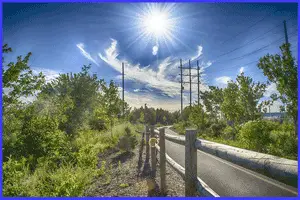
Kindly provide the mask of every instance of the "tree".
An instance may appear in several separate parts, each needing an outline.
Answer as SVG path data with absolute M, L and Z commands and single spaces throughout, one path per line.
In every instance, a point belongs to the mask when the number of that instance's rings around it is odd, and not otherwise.
M 297 85 L 298 81 L 297 75 L 297 65 L 295 62 L 295 58 L 293 58 L 290 49 L 290 44 L 284 44 L 280 47 L 281 55 L 277 54 L 273 55 L 268 54 L 260 59 L 258 64 L 258 68 L 263 70 L 264 75 L 267 76 L 270 81 L 276 84 L 276 88 L 280 94 L 279 98 L 286 106 L 287 113 L 293 118 L 295 129 L 295 135 L 297 135 L 298 113 L 298 108 L 297 106 L 298 102 L 297 97 L 298 99 L 298 89 Z
M 43 84 L 45 80 L 44 76 L 41 72 L 36 76 L 28 64 L 30 58 L 32 54 L 28 53 L 23 59 L 22 56 L 18 56 L 16 62 L 10 62 L 6 65 L 4 61 L 4 56 L 2 59 L 2 76 L 3 92 L 2 90 L 3 101 L 2 105 L 3 111 L 3 135 L 4 147 L 3 151 L 4 159 L 11 154 L 18 155 L 22 152 L 21 148 L 17 148 L 25 143 L 18 137 L 22 136 L 24 125 L 28 119 L 28 105 L 22 103 L 21 98 L 27 97 L 36 94 Z M 2 54 L 12 52 L 12 50 L 6 43 L 2 48 Z
M 22 56 L 18 56 L 16 62 L 9 62 L 6 66 L 3 57 L 2 64 L 2 83 L 3 91 L 2 96 L 3 94 L 3 107 L 8 106 L 14 103 L 20 103 L 20 97 L 27 97 L 35 94 L 39 90 L 40 90 L 45 81 L 45 76 L 41 73 L 35 75 L 32 70 L 28 64 L 30 58 L 32 54 L 30 51 L 23 59 Z M 2 48 L 2 54 L 12 52 L 12 50 L 6 43 Z M 6 90 L 11 90 L 7 93 L 3 92 Z
M 226 119 L 227 119 L 233 122 L 234 125 L 236 122 L 240 122 L 242 116 L 244 112 L 244 108 L 240 99 L 239 91 L 239 87 L 238 86 L 235 82 L 232 81 L 228 83 L 227 88 L 224 89 L 224 100 L 221 106 L 221 108 L 222 112 L 225 114 Z
M 60 122 L 60 129 L 66 131 L 67 134 L 75 134 L 79 128 L 81 129 L 88 125 L 93 112 L 98 105 L 103 106 L 99 103 L 102 101 L 99 91 L 101 88 L 101 84 L 103 84 L 104 80 L 98 80 L 96 75 L 90 75 L 89 71 L 91 67 L 89 64 L 88 66 L 84 65 L 82 68 L 81 72 L 72 74 L 73 73 L 61 74 L 54 80 L 43 87 L 41 92 L 38 97 L 38 99 L 51 99 L 56 101 L 58 106 L 62 105 L 63 102 L 70 102 L 64 106 L 63 106 L 67 120 Z
M 244 109 L 243 118 L 243 122 L 249 121 L 250 120 L 254 120 L 260 117 L 261 115 L 261 111 L 259 108 L 258 103 L 259 101 L 264 95 L 265 90 L 267 85 L 259 82 L 254 82 L 252 78 L 245 76 L 243 72 L 241 74 L 237 76 L 236 80 L 239 87 L 239 95 L 242 106 L 243 105 Z
M 189 120 L 195 125 L 196 125 L 199 130 L 203 130 L 205 127 L 207 119 L 207 115 L 205 113 L 202 106 L 201 105 L 197 106 L 199 105 L 194 105 L 192 108 L 191 113 L 189 117 Z
M 111 129 L 111 135 L 112 133 L 112 128 L 115 120 L 118 115 L 120 115 L 122 108 L 123 104 L 121 98 L 120 100 L 119 95 L 118 88 L 115 83 L 111 80 L 109 86 L 107 87 L 104 81 L 102 82 L 101 83 L 101 89 L 103 93 L 102 99 L 101 100 L 103 104 L 106 111 L 106 116 L 107 114 L 110 123 Z
M 217 122 L 219 117 L 220 117 L 221 112 L 221 105 L 223 101 L 223 90 L 224 89 L 213 86 L 209 86 L 209 90 L 207 91 L 201 92 L 201 98 L 205 107 L 207 113 L 209 113 L 209 116 L 212 120 Z

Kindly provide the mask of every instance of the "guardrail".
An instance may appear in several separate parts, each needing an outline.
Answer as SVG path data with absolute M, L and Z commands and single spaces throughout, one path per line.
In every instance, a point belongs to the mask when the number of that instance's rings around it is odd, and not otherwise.
M 209 197 L 219 197 L 219 195 L 215 192 L 203 181 L 197 176 L 197 152 L 195 146 L 196 134 L 196 130 L 187 130 L 186 134 L 186 138 L 187 139 L 183 140 L 175 136 L 165 134 L 165 128 L 160 128 L 159 130 L 155 130 L 152 126 L 150 133 L 153 138 L 155 134 L 159 136 L 159 145 L 152 146 L 151 148 L 155 148 L 159 151 L 160 155 L 160 166 L 161 190 L 163 194 L 166 190 L 166 162 L 168 162 L 173 169 L 184 179 L 185 183 L 185 196 L 195 196 L 197 192 L 202 196 Z M 165 146 L 165 139 L 181 144 L 185 144 L 186 149 L 185 152 L 185 168 L 180 165 L 173 160 L 167 153 L 166 155 Z M 151 159 L 153 163 L 156 162 L 156 155 L 152 153 Z
M 165 134 L 165 127 L 161 128 L 157 130 L 152 126 L 150 130 L 145 132 L 151 135 L 151 139 L 158 136 L 159 140 L 159 144 L 153 145 L 151 147 L 151 162 L 153 171 L 156 172 L 156 156 L 155 149 L 157 149 L 160 155 L 160 177 L 161 179 L 160 184 L 161 192 L 166 193 L 166 162 L 185 180 L 185 196 L 195 196 L 197 191 L 201 196 L 216 197 L 220 196 L 215 192 L 197 176 L 197 149 L 244 167 L 269 176 L 275 179 L 297 187 L 298 173 L 298 162 L 293 160 L 286 159 L 266 154 L 256 152 L 239 148 L 199 139 L 196 138 L 196 130 L 191 129 L 187 129 L 185 136 L 180 136 Z M 170 156 L 166 154 L 165 145 L 165 139 L 181 145 L 185 145 L 185 167 L 183 167 L 174 161 Z M 149 129 L 146 125 L 145 130 L 149 130 Z M 148 144 L 149 136 L 147 142 Z
M 195 143 L 195 147 L 200 150 L 236 164 L 255 171 L 273 178 L 277 180 L 288 184 L 297 187 L 298 175 L 298 162 L 296 161 L 256 152 L 249 150 L 239 148 L 217 143 L 201 139 L 196 139 Z M 180 144 L 185 145 L 185 136 L 180 136 L 170 135 L 166 134 L 166 138 L 170 141 Z

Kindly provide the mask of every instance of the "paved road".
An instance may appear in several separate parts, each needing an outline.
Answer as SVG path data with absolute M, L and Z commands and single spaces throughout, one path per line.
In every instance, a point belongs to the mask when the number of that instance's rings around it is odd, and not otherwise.
M 234 164 L 214 156 L 198 150 L 197 157 L 197 167 L 198 177 L 199 177 L 218 194 L 222 197 L 223 196 L 285 196 L 283 197 L 292 196 L 297 196 L 297 188 L 292 187 L 257 173 Z M 185 147 L 181 145 L 166 140 L 166 151 L 168 155 L 172 158 L 179 164 L 184 167 L 185 165 L 184 161 Z M 165 129 L 167 134 L 177 134 L 169 129 Z

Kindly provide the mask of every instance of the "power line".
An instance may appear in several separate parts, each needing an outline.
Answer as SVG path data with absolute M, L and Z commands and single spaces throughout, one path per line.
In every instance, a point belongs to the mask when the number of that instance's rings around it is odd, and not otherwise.
M 268 33 L 274 30 L 280 26 L 282 26 L 282 23 L 281 23 L 279 24 L 265 32 L 257 37 L 247 42 L 243 45 L 227 52 L 222 54 L 221 54 L 215 58 L 215 59 L 219 58 L 223 56 L 231 53 L 248 45 L 251 44 L 252 44 L 257 40 L 261 38 L 265 38 L 261 36 L 265 36 Z M 288 21 L 292 19 L 292 17 L 287 20 L 285 21 Z
M 222 71 L 226 70 L 231 69 L 237 68 L 243 66 L 247 66 L 254 63 L 258 63 L 259 61 L 259 59 L 257 59 L 255 60 L 245 64 L 241 64 L 230 67 L 227 67 L 222 69 L 218 69 L 219 72 Z M 294 46 L 289 49 L 292 49 L 296 48 L 299 46 Z M 296 35 L 293 36 L 289 38 L 291 38 L 295 36 L 298 36 Z M 282 38 L 284 38 L 283 36 Z
M 264 46 L 260 48 L 248 53 L 241 56 L 230 59 L 223 61 L 221 62 L 225 62 L 235 60 L 241 59 L 245 57 L 256 53 L 268 47 L 281 40 L 285 37 L 283 36 L 278 39 L 274 41 L 273 41 L 267 45 Z
M 257 21 L 253 24 L 245 29 L 245 30 L 240 32 L 234 36 L 227 40 L 221 43 L 221 45 L 226 43 L 231 40 L 237 36 L 238 36 L 245 32 L 249 31 L 249 29 L 253 27 L 257 24 L 264 20 L 268 17 L 277 12 L 281 10 L 276 9 L 278 10 L 273 11 L 275 12 L 269 14 L 265 16 L 261 19 Z
M 284 38 L 284 36 L 283 36 L 279 38 L 278 39 L 273 41 L 267 45 L 264 46 L 260 48 L 248 53 L 241 56 L 230 59 L 223 61 L 221 62 L 225 62 L 234 60 L 241 59 L 245 57 L 256 53 L 267 48 L 268 47 L 278 42 Z M 294 31 L 289 35 L 291 35 L 295 33 L 296 32 L 298 31 Z M 291 36 L 293 37 L 295 35 Z M 218 62 L 217 60 L 216 62 Z

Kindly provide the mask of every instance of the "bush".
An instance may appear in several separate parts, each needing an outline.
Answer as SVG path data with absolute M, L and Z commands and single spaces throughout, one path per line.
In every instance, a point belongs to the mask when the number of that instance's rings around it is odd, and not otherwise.
M 107 130 L 107 125 L 105 121 L 106 120 L 98 119 L 94 119 L 96 118 L 92 119 L 89 121 L 89 126 L 90 126 L 92 130 L 103 131 L 103 130 Z
M 291 123 L 285 122 L 279 126 L 278 129 L 272 131 L 270 136 L 271 140 L 271 144 L 269 145 L 268 150 L 271 154 L 278 156 L 285 157 L 291 159 L 297 160 L 298 142 L 297 144 L 298 139 L 297 138 L 294 134 L 294 125 Z
M 7 161 L 3 163 L 3 195 L 6 196 L 25 196 L 29 195 L 25 192 L 27 191 L 26 186 L 24 183 L 30 172 L 29 167 L 25 158 L 23 158 L 19 161 L 9 157 Z
M 181 135 L 185 135 L 186 129 L 187 128 L 191 126 L 192 124 L 188 121 L 181 121 L 181 122 L 174 124 L 172 128 L 179 134 Z
M 270 137 L 271 131 L 276 129 L 279 127 L 279 123 L 263 120 L 258 120 L 256 121 L 250 121 L 244 124 L 239 132 L 239 137 L 242 142 L 244 142 L 246 147 L 253 150 L 265 153 L 267 153 L 267 146 L 272 142 Z
M 285 132 L 278 130 L 273 130 L 271 133 L 271 142 L 268 148 L 269 153 L 277 156 L 284 157 L 291 159 L 297 160 L 298 142 L 298 141 L 297 137 L 294 136 L 294 132 Z
M 120 137 L 118 144 L 118 146 L 121 150 L 128 151 L 133 150 L 137 144 L 138 142 L 136 136 L 137 135 L 132 134 L 132 132 L 129 126 L 126 126 L 125 129 L 125 135 Z
M 219 137 L 222 133 L 225 127 L 226 127 L 226 123 L 225 123 L 222 121 L 218 122 L 220 123 L 215 123 L 211 125 L 209 129 L 210 129 L 209 131 L 213 137 Z
M 222 137 L 227 140 L 233 140 L 235 138 L 236 134 L 236 132 L 233 127 L 229 126 L 225 126 L 227 127 L 224 129 Z

